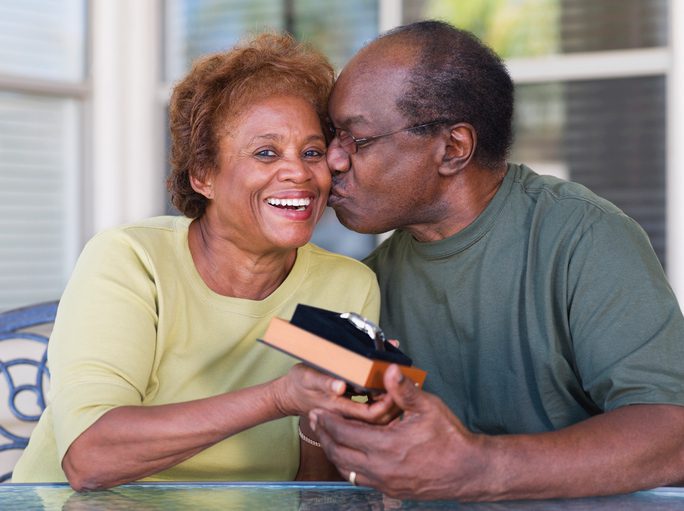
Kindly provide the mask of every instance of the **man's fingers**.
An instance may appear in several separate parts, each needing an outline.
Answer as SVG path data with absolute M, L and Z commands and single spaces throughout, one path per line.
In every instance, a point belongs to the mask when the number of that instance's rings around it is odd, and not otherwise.
M 333 443 L 363 451 L 367 445 L 372 445 L 372 441 L 368 440 L 379 433 L 373 430 L 373 426 L 364 422 L 343 417 L 343 416 L 320 409 L 314 409 L 309 414 L 310 426 L 322 439 L 321 435 L 329 437 Z
M 368 486 L 379 489 L 382 481 L 380 474 L 395 450 L 386 451 L 385 441 L 390 433 L 386 426 L 379 426 L 348 419 L 320 409 L 310 411 L 309 415 L 311 428 L 315 431 L 327 457 L 347 480 L 358 485 Z M 351 472 L 355 473 L 353 478 Z
M 397 405 L 404 411 L 420 411 L 423 403 L 422 395 L 420 391 L 413 381 L 403 375 L 396 364 L 392 364 L 385 373 L 384 378 L 384 383 L 388 394 Z
M 329 460 L 340 469 L 346 469 L 365 466 L 368 462 L 365 452 L 369 436 L 374 436 L 375 432 L 369 432 L 369 426 L 361 422 L 347 419 L 321 409 L 311 411 L 309 415 L 311 429 L 315 431 Z
M 361 419 L 374 424 L 387 424 L 397 417 L 402 412 L 388 394 L 384 394 L 370 404 L 365 412 L 364 417 L 360 417 Z

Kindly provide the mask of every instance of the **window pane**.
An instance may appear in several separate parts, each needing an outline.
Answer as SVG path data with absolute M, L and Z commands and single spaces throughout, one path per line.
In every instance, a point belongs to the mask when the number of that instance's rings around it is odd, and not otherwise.
M 346 228 L 340 224 L 332 208 L 326 208 L 324 215 L 317 226 L 311 241 L 317 245 L 330 251 L 343 254 L 358 259 L 362 259 L 372 251 L 376 245 L 376 237 L 372 235 L 365 235 L 357 233 Z
M 76 101 L 0 92 L 0 310 L 59 298 L 73 263 L 72 249 L 77 232 L 77 201 L 79 106 Z
M 536 85 L 520 85 L 516 87 L 515 143 L 511 160 L 526 163 L 539 173 L 550 173 L 579 182 L 614 203 L 639 223 L 649 235 L 655 251 L 665 266 L 665 233 L 666 105 L 665 80 L 662 76 L 607 80 L 585 81 Z
M 377 2 L 365 0 L 348 0 L 344 2 L 312 0 L 294 0 L 294 10 L 293 31 L 299 39 L 308 41 L 325 53 L 338 70 L 367 42 L 378 34 L 378 9 Z M 317 226 L 312 241 L 323 248 L 360 259 L 370 253 L 376 244 L 376 236 L 358 234 L 347 229 L 339 223 L 332 209 L 328 208 Z
M 269 29 L 290 31 L 299 39 L 310 42 L 325 53 L 337 68 L 341 68 L 352 55 L 365 43 L 377 35 L 378 19 L 378 6 L 376 1 L 360 0 L 349 0 L 345 2 L 309 0 L 255 0 L 248 2 L 241 0 L 166 0 L 166 80 L 171 81 L 180 78 L 189 68 L 192 61 L 199 56 L 231 48 L 243 35 Z
M 405 23 L 430 18 L 443 19 L 475 33 L 503 57 L 527 57 L 560 53 L 598 51 L 666 46 L 668 39 L 668 0 L 479 0 L 475 1 L 403 0 L 403 15 Z
M 80 81 L 84 77 L 86 10 L 84 0 L 0 0 L 0 73 L 4 73 L 34 78 L 73 81 Z
M 374 38 L 378 33 L 378 2 L 365 0 L 347 0 L 343 2 L 312 0 L 294 0 L 294 9 L 293 32 L 299 39 L 308 41 L 321 50 L 329 57 L 336 68 L 341 69 L 344 65 L 363 44 Z
M 181 78 L 189 69 L 193 60 L 203 55 L 225 50 L 231 47 L 243 36 L 249 33 L 272 29 L 278 30 L 283 28 L 285 20 L 283 2 L 271 0 L 252 0 L 248 2 L 241 0 L 166 0 L 166 80 L 171 81 Z

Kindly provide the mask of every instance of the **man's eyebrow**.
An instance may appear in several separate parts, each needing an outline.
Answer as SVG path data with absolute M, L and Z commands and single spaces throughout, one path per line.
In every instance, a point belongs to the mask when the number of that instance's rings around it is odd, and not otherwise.
M 347 127 L 358 125 L 362 125 L 370 123 L 363 115 L 355 115 L 353 116 L 346 117 L 340 120 L 341 125 Z

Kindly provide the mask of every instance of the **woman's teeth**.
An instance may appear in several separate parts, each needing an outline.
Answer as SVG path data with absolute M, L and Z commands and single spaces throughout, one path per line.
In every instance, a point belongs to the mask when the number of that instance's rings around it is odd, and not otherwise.
M 309 206 L 311 202 L 311 198 L 287 199 L 269 198 L 265 201 L 270 205 L 282 208 L 293 208 L 299 211 L 305 210 Z

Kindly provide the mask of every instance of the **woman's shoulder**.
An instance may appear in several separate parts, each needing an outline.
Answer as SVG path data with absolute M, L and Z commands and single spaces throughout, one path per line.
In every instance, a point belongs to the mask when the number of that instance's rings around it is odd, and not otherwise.
M 312 243 L 309 243 L 299 249 L 306 253 L 310 259 L 310 267 L 330 272 L 350 275 L 356 275 L 362 278 L 376 279 L 374 273 L 364 264 L 360 261 L 348 256 L 337 253 L 331 252 Z
M 166 233 L 187 232 L 191 219 L 181 216 L 164 215 L 143 219 L 135 222 L 124 224 L 101 232 L 104 233 L 118 233 L 133 236 L 150 236 L 156 233 L 162 235 Z
M 92 260 L 116 264 L 126 265 L 128 260 L 131 264 L 138 265 L 142 261 L 146 265 L 155 265 L 162 261 L 169 259 L 174 259 L 173 255 L 181 253 L 178 249 L 187 238 L 187 226 L 190 220 L 184 217 L 165 216 L 151 218 L 128 224 L 102 230 L 94 235 L 86 244 L 79 258 L 83 260 Z
M 147 244 L 167 238 L 171 239 L 177 234 L 186 234 L 191 220 L 185 217 L 173 216 L 163 216 L 153 217 L 135 222 L 105 229 L 97 233 L 89 240 L 89 244 L 94 244 L 103 245 L 119 243 L 130 244 L 134 245 L 141 244 Z

